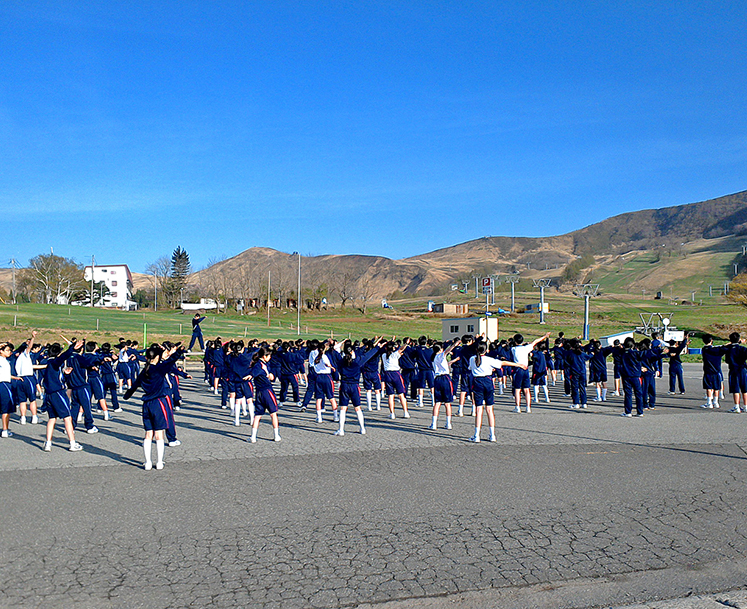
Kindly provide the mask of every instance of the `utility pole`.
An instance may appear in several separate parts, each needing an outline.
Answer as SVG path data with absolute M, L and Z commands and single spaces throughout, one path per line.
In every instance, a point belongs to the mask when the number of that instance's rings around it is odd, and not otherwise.
M 300 315 L 301 305 L 302 300 L 301 297 L 301 256 L 300 252 L 295 252 L 298 256 L 298 274 L 297 297 L 297 335 L 300 336 L 300 323 L 301 319 Z
M 590 298 L 596 296 L 599 288 L 599 284 L 585 284 L 581 285 L 577 285 L 574 293 L 578 296 L 584 298 L 584 317 L 583 340 L 589 340 L 589 314 Z
M 90 292 L 91 302 L 90 306 L 93 307 L 94 305 L 94 280 L 95 262 L 95 258 L 93 254 L 91 257 L 92 258 L 91 273 L 91 288 Z
M 515 285 L 520 279 L 518 276 L 514 275 L 507 276 L 506 281 L 511 284 L 511 307 L 510 309 L 512 313 L 515 312 Z
M 478 287 L 478 282 L 480 278 L 480 275 L 473 275 L 472 277 L 475 281 L 475 297 L 476 299 L 479 298 Z
M 16 274 L 17 262 L 15 258 L 11 258 L 10 262 L 12 270 L 12 304 L 16 305 Z
M 540 289 L 540 324 L 545 324 L 544 312 L 545 309 L 544 292 L 545 287 L 549 287 L 552 279 L 540 279 L 538 280 L 533 280 L 534 287 Z
M 268 287 L 267 310 L 267 324 L 270 328 L 270 316 L 271 294 L 271 270 L 268 270 Z

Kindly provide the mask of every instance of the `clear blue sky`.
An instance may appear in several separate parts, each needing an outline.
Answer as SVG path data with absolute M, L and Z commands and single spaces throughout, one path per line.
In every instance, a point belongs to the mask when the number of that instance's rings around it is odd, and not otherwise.
M 0 267 L 13 255 L 24 266 L 32 255 L 50 251 L 85 262 L 127 263 L 134 272 L 181 244 L 199 269 L 212 257 L 231 256 L 255 245 L 308 254 L 357 253 L 403 258 L 487 235 L 540 236 L 564 233 L 623 212 L 699 201 L 747 189 L 747 3 L 698 1 L 590 2 L 383 2 L 209 2 L 95 2 L 4 0 L 0 5 L 0 199 L 3 233 Z

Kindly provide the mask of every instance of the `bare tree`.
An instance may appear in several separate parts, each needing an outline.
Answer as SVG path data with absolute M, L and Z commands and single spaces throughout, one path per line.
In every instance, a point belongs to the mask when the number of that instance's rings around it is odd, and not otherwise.
M 358 294 L 362 304 L 361 310 L 364 315 L 366 314 L 368 305 L 373 302 L 377 295 L 376 286 L 372 273 L 366 273 L 360 280 L 358 284 Z
M 153 276 L 154 293 L 157 292 L 157 300 L 156 304 L 169 303 L 174 299 L 170 289 L 170 279 L 169 275 L 171 268 L 171 260 L 166 256 L 161 256 L 156 260 L 148 264 L 145 269 L 146 273 Z
M 335 294 L 340 298 L 341 304 L 341 308 L 345 308 L 346 303 L 354 297 L 356 293 L 356 287 L 359 277 L 357 273 L 352 270 L 345 270 L 344 272 L 336 273 L 333 280 L 334 281 L 333 288 Z
M 31 259 L 28 268 L 22 270 L 20 280 L 22 291 L 27 291 L 30 295 L 34 295 L 38 301 L 48 304 L 63 303 L 70 302 L 74 297 L 82 294 L 86 287 L 83 272 L 83 266 L 72 259 L 49 254 L 40 254 Z

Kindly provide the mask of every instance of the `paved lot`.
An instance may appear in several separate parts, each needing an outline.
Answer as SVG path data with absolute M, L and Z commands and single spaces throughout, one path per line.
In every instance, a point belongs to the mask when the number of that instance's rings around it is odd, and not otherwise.
M 353 422 L 344 438 L 335 437 L 331 420 L 317 426 L 311 413 L 282 411 L 280 443 L 273 443 L 269 422 L 263 422 L 257 444 L 247 444 L 248 426 L 234 428 L 216 398 L 195 380 L 185 385 L 185 408 L 176 416 L 182 447 L 168 449 L 164 471 L 143 472 L 138 401 L 112 422 L 97 421 L 100 434 L 78 436 L 86 451 L 67 453 L 61 433 L 51 454 L 40 451 L 44 426 L 13 426 L 16 437 L 0 441 L 0 466 L 5 523 L 0 550 L 0 607 L 204 607 L 208 606 L 325 607 L 385 604 L 394 607 L 610 607 L 733 590 L 747 585 L 747 492 L 746 415 L 701 410 L 696 366 L 686 366 L 688 396 L 661 396 L 659 408 L 640 419 L 619 418 L 621 399 L 573 412 L 556 389 L 552 404 L 535 407 L 531 415 L 514 415 L 506 397 L 497 400 L 497 444 L 471 445 L 472 419 L 455 419 L 454 430 L 427 431 L 428 409 L 412 409 L 413 419 L 388 421 L 384 411 L 367 414 L 368 435 L 360 437 Z

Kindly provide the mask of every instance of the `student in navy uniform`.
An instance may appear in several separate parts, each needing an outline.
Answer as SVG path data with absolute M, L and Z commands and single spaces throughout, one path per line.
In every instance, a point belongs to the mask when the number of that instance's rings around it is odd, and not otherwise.
M 173 346 L 168 350 L 157 344 L 153 344 L 145 352 L 146 364 L 144 368 L 124 395 L 125 400 L 129 400 L 138 388 L 142 389 L 142 416 L 145 433 L 143 444 L 145 460 L 143 468 L 150 471 L 153 467 L 152 458 L 152 442 L 155 437 L 157 458 L 156 465 L 157 470 L 163 469 L 164 465 L 165 440 L 164 433 L 168 426 L 168 411 L 171 407 L 169 400 L 169 389 L 166 378 L 175 363 L 184 353 L 184 349 Z
M 0 433 L 1 438 L 10 438 L 13 434 L 9 429 L 10 415 L 15 412 L 16 408 L 12 387 L 12 378 L 11 365 L 9 359 L 13 351 L 13 344 L 6 342 L 0 343 L 0 418 L 2 422 L 2 430 Z
M 332 406 L 334 422 L 339 422 L 339 416 L 337 400 L 334 395 L 334 384 L 332 380 L 332 374 L 336 370 L 333 366 L 328 355 L 332 350 L 328 341 L 323 341 L 319 346 L 315 356 L 310 362 L 313 366 L 316 374 L 315 389 L 317 420 L 318 424 L 322 422 L 322 407 L 325 399 L 329 399 Z
M 360 389 L 359 385 L 363 367 L 371 360 L 378 356 L 385 341 L 379 341 L 377 337 L 372 342 L 374 346 L 363 355 L 356 357 L 351 340 L 345 341 L 342 346 L 343 353 L 338 364 L 340 377 L 339 402 L 340 407 L 339 428 L 335 433 L 336 436 L 344 436 L 344 428 L 348 406 L 352 402 L 357 418 L 361 434 L 366 435 L 364 417 L 361 408 Z
M 587 409 L 587 396 L 586 389 L 587 379 L 586 370 L 587 362 L 592 358 L 592 354 L 583 348 L 579 339 L 574 338 L 567 341 L 566 357 L 566 371 L 570 382 L 572 402 L 569 408 L 576 409 Z
M 42 382 L 45 388 L 44 408 L 48 414 L 49 418 L 46 429 L 46 439 L 43 449 L 46 453 L 51 451 L 53 434 L 58 418 L 63 420 L 64 427 L 70 443 L 69 450 L 73 452 L 80 451 L 84 448 L 76 442 L 69 398 L 64 385 L 63 374 L 63 369 L 65 362 L 75 349 L 83 346 L 83 341 L 70 344 L 67 350 L 63 352 L 59 343 L 54 343 L 47 348 L 47 359 L 39 364 L 45 366 L 42 370 Z
M 680 394 L 685 394 L 685 389 L 682 364 L 681 358 L 681 354 L 686 348 L 690 340 L 686 337 L 683 341 L 670 340 L 669 345 L 669 388 L 668 395 L 675 395 L 675 387 L 678 386 Z
M 99 352 L 102 358 L 100 362 L 87 368 L 87 377 L 89 393 L 98 404 L 99 410 L 103 412 L 104 421 L 109 421 L 111 417 L 108 408 L 105 397 L 105 392 L 101 372 L 101 368 L 104 364 L 106 357 Z M 93 341 L 88 341 L 84 347 L 86 354 L 94 354 L 97 350 L 98 344 Z
M 460 372 L 461 379 L 459 385 L 459 400 L 457 417 L 464 417 L 464 407 L 468 395 L 472 404 L 473 415 L 474 413 L 474 401 L 472 392 L 473 388 L 473 377 L 469 367 L 470 358 L 476 354 L 478 343 L 477 339 L 473 335 L 466 334 L 461 337 L 461 347 L 459 353 L 459 362 L 457 362 Z
M 272 354 L 264 348 L 260 347 L 253 355 L 250 373 L 254 383 L 255 393 L 255 409 L 251 435 L 249 439 L 250 443 L 256 443 L 256 437 L 261 417 L 265 412 L 269 412 L 273 429 L 275 442 L 282 441 L 279 432 L 278 409 L 278 402 L 273 391 L 272 384 L 274 377 L 269 371 L 268 363 Z
M 659 332 L 654 331 L 651 335 L 651 349 L 664 349 L 666 345 L 664 343 L 660 338 Z M 653 371 L 656 377 L 662 378 L 663 370 L 662 360 L 660 359 L 654 362 L 655 368 Z
M 204 352 L 205 347 L 202 333 L 200 323 L 206 319 L 206 317 L 200 317 L 199 313 L 196 313 L 192 319 L 192 335 L 188 350 L 191 351 L 194 344 L 198 341 L 200 345 L 200 349 Z
M 308 365 L 307 382 L 307 388 L 300 408 L 301 412 L 305 412 L 314 397 L 316 381 L 316 373 L 314 369 L 313 362 L 319 347 L 319 342 L 315 339 L 313 339 L 307 343 L 305 361 Z
M 727 352 L 727 346 L 717 346 L 713 345 L 713 337 L 709 334 L 704 334 L 703 339 L 704 346 L 701 351 L 703 366 L 703 388 L 706 392 L 706 403 L 700 407 L 710 409 L 720 407 L 719 398 L 723 379 L 721 371 L 722 356 Z
M 367 361 L 362 369 L 363 381 L 363 387 L 366 392 L 367 406 L 368 411 L 372 411 L 372 394 L 375 394 L 376 404 L 376 410 L 381 410 L 382 386 L 381 376 L 379 372 L 380 362 L 376 357 Z M 363 340 L 364 349 L 361 354 L 362 355 L 370 351 L 379 348 L 367 339 Z
M 112 353 L 111 343 L 103 343 L 100 349 L 100 353 L 105 357 L 100 365 L 100 372 L 104 390 L 104 398 L 108 393 L 111 400 L 112 412 L 117 413 L 122 412 L 117 393 L 117 380 L 114 369 L 115 362 L 117 361 L 117 355 Z
M 434 382 L 434 403 L 432 413 L 432 420 L 429 429 L 436 430 L 438 426 L 437 424 L 441 403 L 445 408 L 446 420 L 445 429 L 452 429 L 452 404 L 454 397 L 454 384 L 452 380 L 448 356 L 453 353 L 460 343 L 460 339 L 456 338 L 449 346 L 444 348 L 443 344 L 437 342 L 433 344 L 433 359 L 432 364 L 435 377 Z
M 388 418 L 395 419 L 395 397 L 399 400 L 404 412 L 403 418 L 410 419 L 405 393 L 405 388 L 400 366 L 399 362 L 403 353 L 408 346 L 407 344 L 398 345 L 393 339 L 387 342 L 381 355 L 381 359 L 383 368 L 383 379 L 385 383 L 389 409 L 390 413 Z
M 533 388 L 535 402 L 539 402 L 539 397 L 538 392 L 540 387 L 542 387 L 546 403 L 550 403 L 547 385 L 548 362 L 550 358 L 546 356 L 546 344 L 544 341 L 537 344 L 531 353 L 532 359 L 532 363 L 531 384 Z
M 411 400 L 416 400 L 418 388 L 418 380 L 417 375 L 418 373 L 417 364 L 414 358 L 414 348 L 409 337 L 404 337 L 402 341 L 404 348 L 401 352 L 398 362 L 400 372 L 404 388 L 405 399 L 409 392 Z
M 593 339 L 589 345 L 592 356 L 589 362 L 589 381 L 594 384 L 596 389 L 596 396 L 593 400 L 607 402 L 607 382 L 608 378 L 607 371 L 607 356 L 611 354 L 614 350 L 613 346 L 602 347 L 600 341 Z
M 91 406 L 91 392 L 88 381 L 88 369 L 101 363 L 103 356 L 95 353 L 83 353 L 83 345 L 79 348 L 74 349 L 67 362 L 70 372 L 68 376 L 71 393 L 71 410 L 74 428 L 77 422 L 78 413 L 82 409 L 86 431 L 90 434 L 98 433 L 99 429 L 95 426 Z
M 298 353 L 292 343 L 286 341 L 282 343 L 278 352 L 278 358 L 280 362 L 280 393 L 279 397 L 281 405 L 285 403 L 289 388 L 291 389 L 293 402 L 300 408 L 300 398 L 299 385 L 297 376 L 298 364 Z
M 666 351 L 658 347 L 653 347 L 653 341 L 645 337 L 640 344 L 642 363 L 642 397 L 644 409 L 655 409 L 656 405 L 656 393 L 655 380 L 657 375 L 657 371 L 661 366 L 661 361 Z
M 486 355 L 487 348 L 485 343 L 479 343 L 476 354 L 470 358 L 469 365 L 473 378 L 473 397 L 476 409 L 475 414 L 475 432 L 470 441 L 477 443 L 481 441 L 480 436 L 484 404 L 486 406 L 489 425 L 489 442 L 496 442 L 495 429 L 495 419 L 493 409 L 495 389 L 492 378 L 492 371 L 499 367 L 505 366 L 521 368 L 526 365 L 522 363 L 517 363 L 493 359 Z
M 633 398 L 635 398 L 636 410 L 636 417 L 643 417 L 643 405 L 641 379 L 642 371 L 642 360 L 640 352 L 636 348 L 635 340 L 631 337 L 627 337 L 623 343 L 623 350 L 620 359 L 620 368 L 623 392 L 624 396 L 624 408 L 623 417 L 633 417 L 632 408 Z
M 734 406 L 729 412 L 739 413 L 743 411 L 740 404 L 744 407 L 744 411 L 747 412 L 747 348 L 742 343 L 739 333 L 734 332 L 729 335 L 730 342 L 725 357 L 728 367 L 728 377 L 729 391 L 733 396 Z
M 527 370 L 529 363 L 529 355 L 536 345 L 549 337 L 550 333 L 544 335 L 529 343 L 525 343 L 522 335 L 517 333 L 514 337 L 515 346 L 511 349 L 513 361 L 519 365 L 514 372 L 512 383 L 512 387 L 515 403 L 514 413 L 522 412 L 520 408 L 522 395 L 524 396 L 526 404 L 526 412 L 531 413 L 531 402 L 530 377 Z
M 417 383 L 418 389 L 418 398 L 417 407 L 423 407 L 424 403 L 423 399 L 424 393 L 426 388 L 430 390 L 431 404 L 432 408 L 435 404 L 435 400 L 433 388 L 435 376 L 432 363 L 434 354 L 433 349 L 429 346 L 429 342 L 426 336 L 420 336 L 417 345 L 413 347 L 413 355 L 418 371 L 418 379 Z
M 31 424 L 38 424 L 37 404 L 36 400 L 37 384 L 36 372 L 34 368 L 34 359 L 32 352 L 34 345 L 33 341 L 37 334 L 34 330 L 31 337 L 15 351 L 15 373 L 18 378 L 16 389 L 17 402 L 20 407 L 20 422 L 22 425 L 27 423 L 27 407 L 31 412 Z

